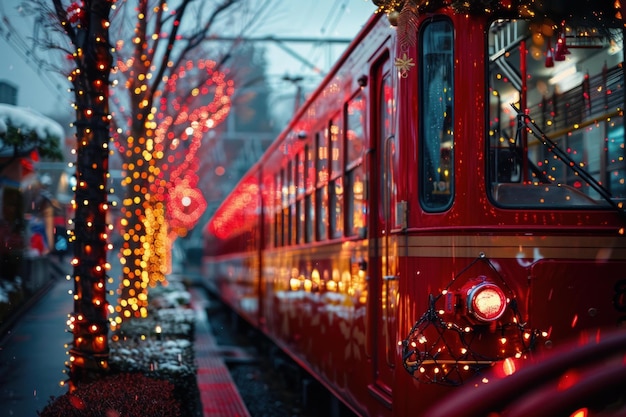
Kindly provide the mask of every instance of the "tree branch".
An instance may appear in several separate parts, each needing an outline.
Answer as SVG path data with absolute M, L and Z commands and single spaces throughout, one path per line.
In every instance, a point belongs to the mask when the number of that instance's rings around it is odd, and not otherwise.
M 67 16 L 67 12 L 64 8 L 60 0 L 52 0 L 57 17 L 60 23 L 68 21 Z M 72 26 L 67 24 L 62 26 L 63 28 L 73 44 L 76 45 L 77 37 L 76 32 Z
M 172 53 L 173 47 L 176 42 L 177 36 L 180 29 L 180 23 L 187 7 L 192 0 L 184 0 L 176 12 L 176 17 L 172 26 L 172 30 L 169 35 L 165 54 L 157 73 L 153 80 L 153 83 L 150 90 L 150 96 L 153 97 L 160 86 L 166 69 Z

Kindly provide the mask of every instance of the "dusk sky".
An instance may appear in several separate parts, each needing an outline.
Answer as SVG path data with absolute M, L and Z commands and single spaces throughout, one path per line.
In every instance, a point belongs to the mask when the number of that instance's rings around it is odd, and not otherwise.
M 3 22 L 0 31 L 0 80 L 6 81 L 18 87 L 18 105 L 32 108 L 46 115 L 53 117 L 71 113 L 71 96 L 67 92 L 68 84 L 59 74 L 48 74 L 37 68 L 33 62 L 17 51 L 7 40 L 16 37 L 26 42 L 32 34 L 32 23 L 20 17 L 17 7 L 22 0 L 3 0 L 0 4 L 0 16 L 9 16 L 12 32 Z M 275 37 L 346 38 L 353 38 L 377 8 L 370 0 L 319 0 L 313 1 L 291 0 L 281 0 L 271 22 L 260 27 L 259 32 L 250 35 L 261 37 L 271 35 Z M 316 79 L 315 73 L 300 61 L 279 47 L 270 43 L 265 43 L 270 64 L 268 71 L 270 77 L 278 80 L 285 75 L 307 77 L 308 82 L 318 82 L 321 78 Z M 328 69 L 346 45 L 332 48 L 301 43 L 290 43 L 285 45 L 324 70 Z

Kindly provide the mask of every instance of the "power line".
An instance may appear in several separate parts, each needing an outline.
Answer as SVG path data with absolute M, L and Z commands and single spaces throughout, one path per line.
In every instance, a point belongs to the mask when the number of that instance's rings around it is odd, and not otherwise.
M 339 7 L 339 13 L 337 13 L 335 7 L 330 9 L 325 21 L 322 25 L 322 27 L 320 31 L 322 34 L 331 33 L 337 25 L 345 12 L 347 8 L 347 0 L 343 0 Z M 334 19 L 332 23 L 332 28 L 331 26 L 329 30 L 325 27 L 328 23 L 331 18 Z
M 59 79 L 55 79 L 49 71 L 44 71 L 48 64 L 45 60 L 35 57 L 32 52 L 36 46 L 28 44 L 20 35 L 18 31 L 14 28 L 9 19 L 2 8 L 1 12 L 3 25 L 0 25 L 0 34 L 6 41 L 6 42 L 27 65 L 30 65 L 37 75 L 44 81 L 44 76 L 48 82 L 44 82 L 45 86 L 60 99 L 67 99 L 63 94 L 66 89 L 59 83 Z
M 286 45 L 286 43 L 296 43 L 331 44 L 349 44 L 353 39 L 343 38 L 319 38 L 297 37 L 277 37 L 273 36 L 253 37 L 239 37 L 217 36 L 207 40 L 219 41 L 248 42 L 272 42 L 296 59 L 315 72 L 324 76 L 324 71 L 316 65 L 309 59 Z

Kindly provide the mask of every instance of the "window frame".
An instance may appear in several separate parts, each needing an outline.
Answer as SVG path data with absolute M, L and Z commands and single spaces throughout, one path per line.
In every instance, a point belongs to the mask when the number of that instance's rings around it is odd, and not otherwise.
M 434 213 L 448 211 L 453 204 L 455 191 L 454 137 L 454 93 L 456 81 L 455 77 L 454 54 L 455 29 L 452 21 L 444 17 L 433 19 L 421 27 L 418 46 L 419 78 L 418 83 L 419 95 L 419 166 L 418 170 L 419 180 L 419 194 L 420 204 L 424 211 Z M 443 39 L 449 36 L 449 48 L 435 48 L 425 47 L 425 41 L 431 39 L 429 31 L 433 30 L 433 35 L 437 35 L 436 26 L 446 24 L 446 31 L 440 31 L 439 38 Z M 439 86 L 434 81 L 438 73 L 429 70 L 428 66 L 437 59 L 446 59 L 447 74 L 443 66 L 434 66 L 444 69 Z M 439 149 L 438 155 L 431 158 L 427 157 L 434 155 L 432 146 L 428 147 L 429 139 L 440 136 L 437 142 Z M 451 143 L 447 159 L 450 165 L 447 169 L 442 163 L 444 154 L 442 144 Z M 442 102 L 444 110 L 440 118 L 437 113 L 428 113 L 436 111 L 437 102 Z M 429 87 L 440 91 L 445 95 L 441 98 L 436 95 L 439 91 L 432 90 L 429 93 Z M 429 164 L 429 160 L 439 161 L 439 165 Z M 448 76 L 448 86 L 444 85 L 443 79 Z M 448 112 L 448 103 L 451 108 Z

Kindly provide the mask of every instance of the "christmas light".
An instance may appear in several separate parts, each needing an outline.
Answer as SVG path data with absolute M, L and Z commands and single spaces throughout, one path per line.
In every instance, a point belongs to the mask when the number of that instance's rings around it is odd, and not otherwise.
M 167 255 L 171 244 L 177 236 L 183 236 L 198 220 L 206 207 L 206 202 L 196 186 L 198 181 L 196 174 L 198 163 L 196 155 L 205 134 L 224 120 L 230 109 L 230 97 L 234 91 L 232 82 L 227 80 L 224 73 L 216 70 L 216 62 L 207 60 L 196 62 L 188 61 L 163 78 L 165 85 L 158 101 L 158 107 L 151 105 L 153 98 L 149 94 L 148 82 L 152 79 L 152 73 L 145 73 L 145 68 L 152 68 L 150 61 L 138 62 L 133 58 L 118 61 L 118 70 L 128 74 L 127 86 L 132 96 L 140 96 L 136 101 L 136 110 L 129 116 L 128 127 L 136 126 L 132 120 L 140 120 L 140 130 L 126 132 L 126 139 L 119 136 L 116 143 L 121 154 L 125 157 L 123 169 L 133 173 L 124 179 L 123 184 L 131 194 L 122 201 L 122 225 L 125 229 L 121 261 L 125 278 L 120 289 L 120 300 L 133 301 L 125 303 L 119 311 L 122 317 L 143 317 L 147 311 L 147 296 L 134 297 L 130 294 L 138 282 L 141 292 L 163 280 L 168 269 Z M 203 85 L 192 88 L 189 95 L 180 94 L 190 79 L 206 79 Z M 198 100 L 210 94 L 214 95 L 208 104 L 197 104 Z M 134 40 L 135 45 L 146 46 L 138 35 Z M 120 98 L 115 100 L 118 107 L 123 108 Z M 123 43 L 119 43 L 117 48 L 123 48 Z M 175 167 L 171 161 L 179 161 Z M 183 197 L 188 204 L 182 204 Z
M 482 274 L 476 279 L 463 277 L 478 264 L 486 264 L 504 288 L 508 289 L 506 282 L 484 254 L 480 255 L 452 279 L 441 291 L 438 296 L 430 295 L 428 308 L 416 322 L 405 339 L 398 344 L 402 347 L 403 366 L 411 376 L 422 383 L 455 386 L 462 384 L 464 380 L 497 362 L 513 357 L 520 357 L 523 352 L 527 352 L 541 332 L 537 330 L 528 330 L 521 324 L 520 315 L 512 291 L 507 300 L 507 310 L 501 314 L 499 302 L 495 321 L 491 325 L 500 333 L 492 338 L 481 331 L 485 323 L 476 322 L 472 325 L 461 325 L 462 322 L 472 318 L 469 310 L 464 317 L 457 309 L 437 308 L 438 301 L 448 305 L 450 298 L 464 295 L 471 299 L 472 289 L 484 288 L 490 291 L 496 287 Z M 478 339 L 486 337 L 491 341 L 484 345 L 476 346 L 469 335 L 475 335 Z M 498 298 L 502 299 L 504 291 L 498 290 Z M 489 303 L 492 303 L 490 294 Z

